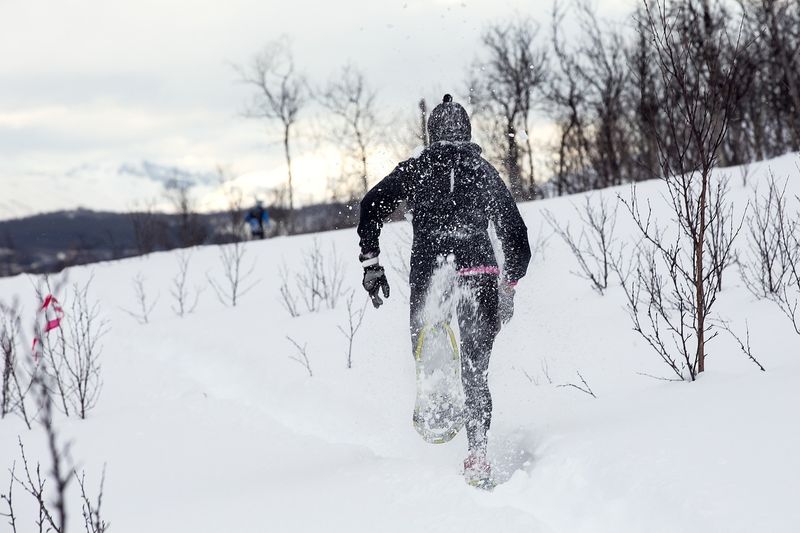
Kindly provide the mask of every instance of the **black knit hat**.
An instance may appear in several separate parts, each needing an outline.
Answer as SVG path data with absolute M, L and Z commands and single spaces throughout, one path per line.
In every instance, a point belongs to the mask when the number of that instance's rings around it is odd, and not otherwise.
M 445 94 L 442 103 L 436 106 L 431 113 L 428 122 L 428 131 L 431 144 L 441 141 L 458 142 L 469 142 L 471 139 L 471 126 L 469 117 L 465 109 L 460 104 L 453 102 L 451 94 Z

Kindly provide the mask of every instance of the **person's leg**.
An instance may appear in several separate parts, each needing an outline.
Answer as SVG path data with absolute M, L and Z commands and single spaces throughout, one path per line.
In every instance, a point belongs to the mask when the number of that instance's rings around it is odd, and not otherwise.
M 426 280 L 412 274 L 410 281 L 410 292 L 409 296 L 410 304 L 410 319 L 409 326 L 411 338 L 411 353 L 414 358 L 420 332 L 424 324 L 422 315 L 427 289 L 427 285 Z
M 494 275 L 481 275 L 464 277 L 461 281 L 462 294 L 458 306 L 458 315 L 461 340 L 461 354 L 462 380 L 465 396 L 467 421 L 466 425 L 470 454 L 485 455 L 488 431 L 491 423 L 492 401 L 488 383 L 488 368 L 494 340 L 499 330 L 498 315 L 498 290 L 497 279 Z

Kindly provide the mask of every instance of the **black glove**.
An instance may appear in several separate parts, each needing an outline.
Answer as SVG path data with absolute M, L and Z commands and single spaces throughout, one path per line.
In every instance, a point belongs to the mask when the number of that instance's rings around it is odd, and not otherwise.
M 389 285 L 382 266 L 377 264 L 364 267 L 363 286 L 370 296 L 373 304 L 376 309 L 382 305 L 383 301 L 380 296 L 381 289 L 384 298 L 388 298 L 390 293 Z
M 514 310 L 515 285 L 501 280 L 498 287 L 498 316 L 501 322 L 505 324 L 509 322 L 513 316 Z

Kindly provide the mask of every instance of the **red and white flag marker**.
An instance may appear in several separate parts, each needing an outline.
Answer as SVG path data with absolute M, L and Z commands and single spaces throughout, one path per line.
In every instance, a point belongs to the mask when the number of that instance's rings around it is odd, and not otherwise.
M 33 341 L 32 348 L 34 359 L 38 362 L 42 350 L 36 348 L 42 344 L 44 336 L 54 329 L 58 328 L 64 315 L 63 309 L 56 298 L 52 294 L 48 294 L 39 308 L 37 313 L 36 322 L 37 325 Z

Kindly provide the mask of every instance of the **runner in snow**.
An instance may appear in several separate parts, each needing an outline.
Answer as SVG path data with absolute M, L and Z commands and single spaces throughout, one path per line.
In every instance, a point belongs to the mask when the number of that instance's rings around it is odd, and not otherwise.
M 360 260 L 364 270 L 363 284 L 377 309 L 389 295 L 389 284 L 379 260 L 379 237 L 383 223 L 404 199 L 412 213 L 413 237 L 410 277 L 410 326 L 413 351 L 423 325 L 422 310 L 430 291 L 441 291 L 443 287 L 430 287 L 434 272 L 445 263 L 458 272 L 457 289 L 461 297 L 456 306 L 461 340 L 460 345 L 462 376 L 466 407 L 466 422 L 469 452 L 464 464 L 464 473 L 467 481 L 474 484 L 490 480 L 490 466 L 486 456 L 487 436 L 491 420 L 492 403 L 488 383 L 488 367 L 493 343 L 502 323 L 511 320 L 516 283 L 525 275 L 531 255 L 526 227 L 511 195 L 495 168 L 481 156 L 481 147 L 471 142 L 471 125 L 467 111 L 448 94 L 429 116 L 428 129 L 431 145 L 418 156 L 403 162 L 366 194 L 362 201 L 358 231 L 361 249 Z M 505 258 L 502 270 L 498 266 L 488 232 L 489 222 L 494 224 Z
M 248 211 L 245 217 L 245 221 L 250 225 L 252 239 L 263 239 L 265 236 L 265 226 L 269 226 L 269 212 L 264 206 L 262 200 L 257 200 L 255 205 Z

